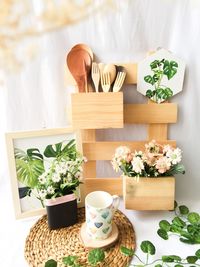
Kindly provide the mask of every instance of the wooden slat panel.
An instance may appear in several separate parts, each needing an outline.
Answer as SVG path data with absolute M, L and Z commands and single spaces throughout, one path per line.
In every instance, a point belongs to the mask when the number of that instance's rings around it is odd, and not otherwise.
M 148 127 L 148 140 L 153 140 L 151 139 L 158 140 L 167 140 L 168 132 L 168 124 L 149 124 Z
M 125 142 L 123 141 L 115 142 L 117 141 L 113 142 L 109 141 L 111 142 L 93 142 L 83 143 L 83 152 L 87 159 L 90 160 L 111 160 L 112 157 L 115 152 L 115 149 L 119 146 L 128 146 L 133 151 L 138 150 L 136 151 L 143 150 L 144 150 L 145 144 L 149 141 L 134 141 L 136 142 L 129 141 Z M 169 144 L 173 146 L 174 148 L 176 145 L 176 141 L 170 140 L 161 141 L 159 140 L 155 140 L 159 143 L 164 144 Z
M 122 194 L 122 178 L 118 178 L 117 177 L 113 178 L 89 178 L 84 180 L 84 187 L 85 195 L 86 195 L 91 192 L 100 190 L 101 191 L 105 191 L 113 195 L 115 194 L 121 196 Z
M 141 178 L 137 181 L 136 179 L 128 177 L 124 177 L 123 184 L 124 182 L 123 190 L 124 190 L 123 194 L 124 198 L 125 206 L 127 209 L 140 210 L 172 210 L 174 206 L 175 186 L 175 181 L 174 177 L 150 178 Z
M 119 66 L 123 66 L 126 70 L 127 76 L 126 74 L 125 84 L 136 84 L 137 82 L 137 63 L 112 63 Z M 70 85 L 77 86 L 77 84 L 70 72 L 67 66 L 65 68 L 65 82 L 66 86 Z
M 92 160 L 93 161 L 88 161 L 84 164 L 83 169 L 83 176 L 84 178 L 89 177 L 96 177 L 96 161 Z M 94 129 L 89 129 L 87 130 L 81 130 L 82 142 L 95 142 L 96 140 L 96 130 Z M 83 155 L 85 156 L 84 149 L 83 151 Z
M 177 104 L 173 103 L 165 103 L 161 104 L 128 104 L 124 105 L 124 123 L 131 124 L 138 123 L 138 124 L 159 123 L 175 123 L 177 120 Z
M 82 93 L 72 94 L 72 124 L 75 129 L 92 129 L 115 128 L 123 128 L 123 95 L 122 91 L 117 93 Z

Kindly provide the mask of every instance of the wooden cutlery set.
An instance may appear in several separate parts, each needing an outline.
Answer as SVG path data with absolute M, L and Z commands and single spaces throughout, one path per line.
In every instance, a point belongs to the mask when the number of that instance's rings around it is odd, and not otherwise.
M 119 92 L 121 89 L 125 79 L 126 75 L 125 68 L 121 66 L 117 66 L 113 64 L 109 64 L 97 63 L 93 61 L 93 53 L 91 49 L 87 45 L 83 44 L 76 44 L 71 50 L 68 54 L 66 60 L 68 68 L 76 82 L 78 86 L 79 92 L 89 92 L 88 85 L 92 78 L 93 90 L 95 92 Z

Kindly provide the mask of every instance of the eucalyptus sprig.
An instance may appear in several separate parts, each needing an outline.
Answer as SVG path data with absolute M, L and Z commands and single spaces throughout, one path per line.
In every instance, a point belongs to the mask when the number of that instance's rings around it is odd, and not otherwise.
M 174 212 L 175 216 L 172 220 L 171 222 L 170 222 L 166 220 L 161 220 L 159 223 L 159 230 L 158 228 L 157 233 L 163 240 L 168 240 L 170 235 L 176 235 L 178 236 L 180 241 L 184 243 L 191 244 L 200 244 L 200 214 L 196 212 L 190 212 L 188 207 L 184 205 L 180 205 L 179 207 L 175 201 L 175 207 Z
M 146 256 L 143 260 L 137 255 L 135 254 L 134 250 L 128 248 L 123 246 L 122 245 L 120 249 L 121 253 L 127 256 L 134 256 L 138 259 L 139 263 L 135 264 L 132 264 L 129 266 L 138 267 L 152 266 L 157 267 L 171 267 L 169 266 L 180 267 L 189 266 L 191 267 L 200 266 L 200 249 L 195 252 L 195 255 L 187 256 L 186 260 L 177 255 L 164 255 L 159 259 L 154 260 L 150 260 L 150 256 L 151 256 L 155 255 L 156 251 L 156 249 L 152 242 L 151 242 L 147 240 L 141 242 L 140 248 L 142 251 Z M 194 264 L 192 265 L 189 264 Z

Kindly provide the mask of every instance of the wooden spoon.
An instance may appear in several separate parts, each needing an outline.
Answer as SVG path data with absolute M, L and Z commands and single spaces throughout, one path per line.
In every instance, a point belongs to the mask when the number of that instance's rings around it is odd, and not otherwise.
M 74 46 L 73 46 L 71 50 L 79 50 L 79 49 L 87 51 L 90 56 L 93 62 L 93 53 L 90 47 L 85 44 L 78 44 Z
M 72 49 L 68 54 L 66 59 L 67 65 L 72 75 L 76 81 L 79 89 L 79 92 L 87 92 L 87 79 L 89 72 L 90 74 L 92 60 L 89 54 L 86 50 L 78 49 Z

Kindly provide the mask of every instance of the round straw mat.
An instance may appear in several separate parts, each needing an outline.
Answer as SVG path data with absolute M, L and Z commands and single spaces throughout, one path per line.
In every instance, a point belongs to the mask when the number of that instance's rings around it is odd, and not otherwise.
M 46 260 L 53 259 L 58 261 L 58 267 L 64 266 L 62 263 L 62 258 L 71 255 L 76 255 L 80 259 L 80 263 L 85 266 L 89 266 L 87 263 L 88 249 L 85 248 L 81 242 L 79 237 L 80 229 L 82 224 L 85 220 L 85 208 L 79 208 L 78 211 L 78 223 L 72 226 L 56 230 L 49 230 L 47 222 L 47 217 L 46 215 L 39 219 L 36 223 L 31 229 L 29 234 L 26 240 L 25 247 L 25 257 L 30 267 L 44 267 Z M 118 267 L 123 267 L 127 266 L 131 259 L 131 258 L 124 255 L 120 253 L 120 246 L 125 246 L 132 249 L 135 249 L 135 235 L 133 227 L 131 223 L 125 215 L 121 212 L 117 211 L 113 219 L 118 228 L 119 232 L 119 238 L 114 246 L 106 250 L 105 249 L 106 255 L 105 263 L 100 264 L 97 266 Z

